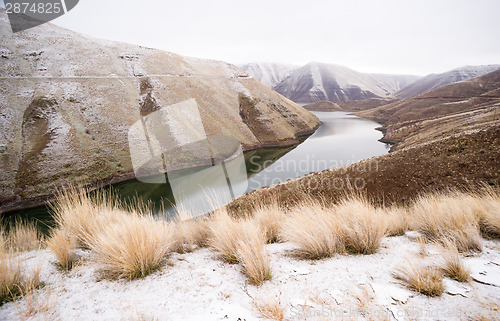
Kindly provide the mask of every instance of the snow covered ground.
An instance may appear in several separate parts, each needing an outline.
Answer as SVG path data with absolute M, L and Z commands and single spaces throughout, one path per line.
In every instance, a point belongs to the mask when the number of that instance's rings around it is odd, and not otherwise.
M 446 291 L 441 297 L 431 298 L 408 290 L 392 277 L 394 270 L 411 262 L 431 266 L 440 266 L 442 253 L 439 246 L 431 245 L 422 245 L 406 236 L 384 238 L 381 249 L 375 254 L 364 256 L 341 255 L 318 261 L 300 260 L 293 255 L 294 245 L 290 243 L 272 244 L 267 247 L 272 259 L 273 279 L 259 287 L 248 285 L 239 265 L 224 263 L 212 249 L 203 248 L 187 254 L 173 253 L 163 269 L 143 279 L 131 281 L 102 279 L 98 270 L 88 253 L 81 251 L 82 263 L 66 274 L 55 267 L 56 257 L 48 250 L 34 251 L 22 254 L 25 270 L 42 264 L 42 280 L 46 286 L 37 292 L 36 304 L 49 306 L 45 310 L 27 318 L 18 312 L 29 310 L 34 300 L 25 299 L 4 304 L 0 309 L 0 320 L 138 320 L 262 320 L 255 305 L 273 301 L 280 302 L 284 308 L 286 320 L 322 320 L 335 319 L 358 320 L 464 320 L 484 317 L 488 320 L 498 316 L 500 304 L 500 242 L 483 240 L 483 252 L 465 258 L 465 263 L 471 267 L 473 280 L 467 285 L 445 278 Z

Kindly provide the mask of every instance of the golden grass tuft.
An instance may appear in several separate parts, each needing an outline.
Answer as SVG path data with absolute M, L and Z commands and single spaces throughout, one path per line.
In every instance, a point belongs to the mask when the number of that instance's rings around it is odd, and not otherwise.
M 173 250 L 179 253 L 185 253 L 193 251 L 197 247 L 204 247 L 208 246 L 208 240 L 210 236 L 210 230 L 207 219 L 203 217 L 181 221 L 178 220 L 174 222 L 173 228 L 175 229 L 175 238 L 174 243 Z
M 380 248 L 381 241 L 385 234 L 387 227 L 383 216 L 380 210 L 375 209 L 365 198 L 352 196 L 341 201 L 339 205 L 334 208 L 342 225 L 342 233 L 346 249 L 348 252 L 356 254 L 373 254 Z
M 244 234 L 244 226 L 236 219 L 230 216 L 224 208 L 214 212 L 209 224 L 210 234 L 209 245 L 214 249 L 221 254 L 222 258 L 226 261 L 234 264 L 238 263 L 238 253 L 237 246 L 239 237 Z
M 26 274 L 21 272 L 21 263 L 19 259 L 15 258 L 7 254 L 0 257 L 0 307 L 4 302 L 13 301 L 19 298 L 20 296 L 32 293 L 35 290 L 43 286 L 43 284 L 40 279 L 41 269 L 41 265 L 37 266 Z
M 133 279 L 143 277 L 159 269 L 163 264 L 174 243 L 174 232 L 170 224 L 163 221 L 156 220 L 149 216 L 139 216 L 133 213 L 123 216 L 121 221 L 113 223 L 102 228 L 100 232 L 95 235 L 88 235 L 84 238 L 89 240 L 89 244 L 97 262 L 105 273 L 111 277 Z
M 280 230 L 282 225 L 285 218 L 285 214 L 278 204 L 277 202 L 267 205 L 260 205 L 253 211 L 252 216 L 255 221 L 262 230 L 264 231 L 267 243 L 275 243 L 279 241 L 280 235 Z
M 266 238 L 264 232 L 252 221 L 240 222 L 243 227 L 244 233 L 238 241 L 237 246 L 237 254 L 238 260 L 242 268 L 243 272 L 248 278 L 250 283 L 256 285 L 260 285 L 272 278 L 270 263 L 270 258 L 265 248 L 266 242 Z
M 386 223 L 386 236 L 401 236 L 405 234 L 409 229 L 409 213 L 406 208 L 394 206 L 386 209 L 378 209 L 383 212 L 384 219 Z
M 113 200 L 112 196 L 109 192 L 101 191 L 91 196 L 89 191 L 72 188 L 61 191 L 52 207 L 54 214 L 54 218 L 59 228 L 65 232 L 70 238 L 74 238 L 78 246 L 86 249 L 90 248 L 91 238 L 101 232 L 105 226 L 121 221 L 125 217 L 127 213 L 119 208 Z
M 444 263 L 443 270 L 447 276 L 457 281 L 462 282 L 469 282 L 471 277 L 470 278 L 471 271 L 469 267 L 465 265 L 465 264 L 460 256 L 459 252 L 455 245 L 451 242 L 448 242 L 445 247 L 443 255 Z
M 7 231 L 4 227 L 0 227 L 0 251 L 11 252 L 21 252 L 35 250 L 41 248 L 43 241 L 43 237 L 34 222 L 23 221 L 21 220 L 17 220 L 9 225 Z
M 280 299 L 276 299 L 265 301 L 260 303 L 253 299 L 253 304 L 257 311 L 259 315 L 263 318 L 272 320 L 281 321 L 285 320 L 285 308 L 282 304 Z
M 431 297 L 440 296 L 444 291 L 444 286 L 443 281 L 444 275 L 439 269 L 432 267 L 415 266 L 408 262 L 408 266 L 397 269 L 396 273 L 394 273 L 394 277 L 399 280 L 411 290 L 418 292 Z
M 67 236 L 66 232 L 60 230 L 56 230 L 49 239 L 47 243 L 49 250 L 53 252 L 57 259 L 59 268 L 65 271 L 71 270 L 75 261 L 76 257 L 74 251 L 75 247 L 75 243 L 74 239 Z
M 5 302 L 13 300 L 20 293 L 22 282 L 21 267 L 19 261 L 4 253 L 4 254 L 0 256 L 0 306 Z
M 281 231 L 281 236 L 283 240 L 295 243 L 298 247 L 297 254 L 306 259 L 320 259 L 333 256 L 335 254 L 345 252 L 345 247 L 342 235 L 341 223 L 338 219 L 333 210 L 324 208 L 320 203 L 311 203 L 299 205 L 293 209 L 285 219 Z
M 452 241 L 460 252 L 465 252 L 469 251 L 478 252 L 482 251 L 482 244 L 480 239 L 478 219 L 473 206 L 475 198 L 467 194 L 456 193 L 447 195 L 436 193 L 422 196 L 416 200 L 411 209 L 412 213 L 412 228 L 419 232 L 429 241 L 443 244 L 448 241 Z
M 500 239 L 500 194 L 494 192 L 490 190 L 486 190 L 480 197 L 476 197 L 475 202 L 476 208 L 476 212 L 478 216 L 480 230 L 483 236 L 487 238 Z

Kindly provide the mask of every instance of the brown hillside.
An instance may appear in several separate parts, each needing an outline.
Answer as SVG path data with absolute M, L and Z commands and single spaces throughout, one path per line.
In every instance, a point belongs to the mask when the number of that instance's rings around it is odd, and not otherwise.
M 408 203 L 422 193 L 452 189 L 464 190 L 481 188 L 485 184 L 500 189 L 500 125 L 489 129 L 446 139 L 422 145 L 373 158 L 339 169 L 334 169 L 312 174 L 287 182 L 252 192 L 237 199 L 230 205 L 230 209 L 236 214 L 244 212 L 259 201 L 270 202 L 277 200 L 286 205 L 290 205 L 306 196 L 333 202 L 337 201 L 346 193 L 355 191 L 367 194 L 374 202 L 388 204 L 397 203 L 401 204 Z

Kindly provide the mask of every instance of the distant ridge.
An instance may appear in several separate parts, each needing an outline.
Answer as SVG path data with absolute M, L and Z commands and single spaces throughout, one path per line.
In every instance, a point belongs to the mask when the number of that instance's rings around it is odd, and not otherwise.
M 467 66 L 461 67 L 439 74 L 430 74 L 408 85 L 395 93 L 394 97 L 401 99 L 413 97 L 431 90 L 453 83 L 477 77 L 487 74 L 500 68 L 500 65 L 484 65 L 480 66 Z

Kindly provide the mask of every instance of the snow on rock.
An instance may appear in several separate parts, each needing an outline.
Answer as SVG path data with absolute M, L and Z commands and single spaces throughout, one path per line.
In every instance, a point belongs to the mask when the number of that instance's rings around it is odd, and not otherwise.
M 468 297 L 467 292 L 470 292 L 471 288 L 456 281 L 448 279 L 444 279 L 445 292 L 448 294 L 453 295 L 460 295 L 464 297 Z
M 408 299 L 415 294 L 405 289 L 395 285 L 390 284 L 370 283 L 371 286 L 375 294 L 376 294 L 377 300 L 380 305 L 387 306 L 391 304 L 395 304 L 397 302 L 403 303 L 407 303 Z
M 474 281 L 480 283 L 491 286 L 500 287 L 500 267 L 493 261 L 481 258 L 475 258 L 469 258 L 465 260 L 471 269 L 471 276 Z

